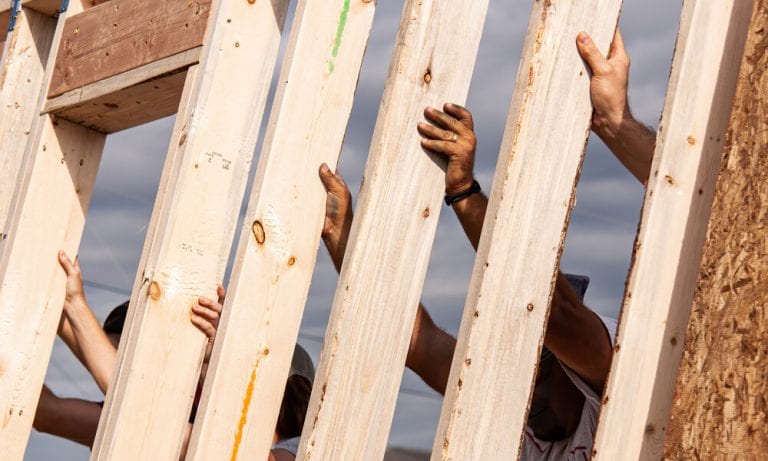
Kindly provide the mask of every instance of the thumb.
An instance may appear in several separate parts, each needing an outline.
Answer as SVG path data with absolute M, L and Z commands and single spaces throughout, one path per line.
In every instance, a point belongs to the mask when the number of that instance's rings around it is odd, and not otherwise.
M 217 287 L 217 289 L 218 303 L 223 305 L 225 298 L 226 293 L 224 288 L 220 283 Z
M 66 254 L 64 251 L 59 251 L 58 257 L 60 264 L 64 270 L 67 276 L 71 275 L 72 273 L 76 272 L 77 268 Z
M 590 67 L 593 74 L 598 75 L 608 73 L 611 68 L 603 54 L 601 53 L 592 39 L 586 32 L 580 32 L 577 37 L 577 47 L 580 54 Z
M 327 191 L 337 195 L 346 192 L 347 187 L 343 179 L 339 173 L 335 173 L 331 171 L 327 164 L 323 163 L 320 167 L 319 173 L 321 181 L 325 187 Z

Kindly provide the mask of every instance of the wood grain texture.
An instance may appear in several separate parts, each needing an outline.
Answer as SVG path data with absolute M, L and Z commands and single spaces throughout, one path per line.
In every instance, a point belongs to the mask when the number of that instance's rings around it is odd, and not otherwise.
M 23 457 L 61 313 L 66 279 L 56 257 L 60 249 L 76 255 L 83 228 L 85 216 L 105 139 L 102 134 L 63 121 L 56 121 L 48 115 L 39 115 L 32 118 L 7 223 L 8 237 L 0 241 L 0 378 L 0 409 L 3 415 L 0 437 L 4 460 L 20 461 Z M 85 6 L 80 0 L 71 1 L 69 11 L 62 14 L 56 24 L 45 69 L 34 106 L 37 114 L 42 109 L 59 40 L 67 14 L 78 14 Z
M 15 29 L 9 36 L 6 53 L 2 61 L 0 72 L 0 239 L 7 233 L 7 218 L 10 211 L 25 148 L 28 142 L 32 123 L 39 113 L 38 100 L 45 73 L 45 64 L 48 58 L 51 43 L 56 27 L 55 20 L 34 11 L 22 9 L 17 18 Z
M 58 262 L 58 251 L 63 250 L 74 256 L 77 252 L 105 138 L 101 134 L 62 120 L 54 121 L 46 114 L 41 135 L 24 174 L 7 241 L 3 244 L 0 262 L 0 412 L 0 444 L 3 448 L 3 460 L 22 460 L 63 306 L 66 277 Z
M 384 454 L 415 316 L 442 202 L 444 175 L 440 165 L 423 152 L 416 128 L 426 106 L 441 106 L 446 100 L 462 104 L 466 97 L 487 9 L 487 0 L 465 0 L 447 3 L 436 0 L 407 0 L 404 7 L 396 44 L 373 137 L 363 185 L 335 298 L 301 440 L 299 459 L 381 459 Z
M 740 65 L 753 6 L 752 1 L 732 0 L 685 0 L 676 50 L 649 183 L 616 342 L 616 351 L 604 397 L 604 404 L 595 440 L 593 455 L 596 460 L 641 459 L 656 460 L 662 457 L 664 437 L 686 328 L 701 260 L 702 250 Z
M 176 113 L 180 100 L 186 75 L 186 69 L 160 76 L 149 80 L 91 100 L 81 104 L 53 112 L 57 116 L 103 133 L 112 133 L 156 120 Z
M 588 30 L 602 50 L 607 50 L 614 31 L 621 5 L 621 0 L 601 0 L 578 2 L 534 2 L 503 141 L 453 361 L 440 421 L 432 452 L 432 460 L 495 459 L 517 459 L 519 452 L 556 274 L 587 138 L 592 110 L 589 98 L 589 74 L 577 52 L 575 39 L 579 31 Z
M 314 268 L 325 212 L 326 193 L 318 177 L 318 166 L 324 162 L 334 167 L 338 160 L 375 11 L 375 3 L 303 0 L 298 5 L 262 152 L 240 240 L 223 317 L 219 325 L 214 351 L 187 460 L 234 459 L 266 459 L 271 446 L 281 401 Z M 256 222 L 264 230 L 264 242 L 257 242 L 252 231 Z
M 768 249 L 768 158 L 766 154 L 768 107 L 768 0 L 758 0 L 753 16 L 725 147 L 725 156 L 718 180 L 701 267 L 665 442 L 665 459 L 748 460 L 761 461 L 768 452 L 768 433 L 766 427 L 768 380 L 764 365 L 768 362 Z
M 71 107 L 105 96 L 112 94 L 159 77 L 165 77 L 169 74 L 177 72 L 198 62 L 202 47 L 197 47 L 144 65 L 119 74 L 70 91 L 47 101 L 44 108 L 44 112 L 60 112 Z M 179 88 L 179 95 L 182 89 Z
M 5 44 L 7 38 L 10 21 L 10 11 L 0 12 L 0 57 L 2 57 L 4 53 Z
M 133 291 L 128 324 L 118 351 L 118 364 L 105 404 L 91 459 L 130 460 L 140 459 L 177 460 L 195 390 L 206 339 L 189 321 L 191 305 L 201 296 L 215 297 L 216 285 L 222 281 L 249 168 L 274 67 L 288 2 L 284 0 L 268 2 L 223 1 L 215 2 L 199 65 L 190 68 L 144 249 Z
M 202 45 L 212 0 L 201 0 L 194 2 L 186 0 L 112 0 L 69 18 L 66 23 L 49 91 L 49 99 L 71 90 Z

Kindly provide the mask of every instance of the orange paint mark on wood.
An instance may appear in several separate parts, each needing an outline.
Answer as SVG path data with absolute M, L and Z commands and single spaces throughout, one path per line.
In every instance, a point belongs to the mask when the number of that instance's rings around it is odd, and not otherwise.
M 251 374 L 245 397 L 244 396 L 240 420 L 238 424 L 238 430 L 236 434 L 231 459 L 232 461 L 236 461 L 238 454 L 240 445 L 242 441 L 242 437 L 245 424 L 247 420 L 247 415 L 250 404 L 251 403 L 256 375 L 256 369 L 258 366 L 258 361 Z

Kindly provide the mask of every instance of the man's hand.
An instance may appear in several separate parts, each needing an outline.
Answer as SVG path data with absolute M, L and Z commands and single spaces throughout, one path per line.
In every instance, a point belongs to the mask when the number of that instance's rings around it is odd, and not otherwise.
M 319 168 L 319 176 L 327 192 L 326 205 L 326 214 L 322 233 L 322 237 L 336 269 L 340 271 L 344 256 L 351 226 L 353 215 L 351 194 L 341 174 L 332 172 L 324 162 Z
M 577 49 L 591 69 L 590 93 L 594 110 L 592 120 L 592 129 L 605 143 L 627 169 L 641 182 L 645 184 L 649 176 L 655 143 L 655 133 L 633 117 L 629 106 L 627 92 L 630 61 L 620 32 L 617 27 L 607 58 L 602 55 L 589 35 L 584 32 L 577 35 Z
M 197 304 L 193 305 L 191 311 L 191 323 L 207 336 L 208 341 L 204 358 L 204 363 L 208 364 L 211 354 L 225 297 L 225 290 L 222 285 L 218 285 L 217 290 L 217 301 L 204 297 L 200 297 Z
M 428 151 L 445 157 L 448 161 L 445 179 L 445 194 L 452 195 L 468 190 L 472 185 L 474 179 L 473 172 L 475 153 L 477 141 L 473 128 L 473 121 L 472 114 L 466 109 L 456 104 L 446 103 L 443 107 L 444 112 L 428 106 L 424 112 L 425 117 L 430 123 L 420 122 L 417 127 L 419 132 L 423 137 L 421 143 L 422 147 Z
M 67 276 L 66 287 L 66 292 L 64 304 L 64 312 L 67 312 L 73 308 L 85 306 L 86 302 L 83 287 L 82 275 L 78 259 L 73 263 L 64 251 L 60 251 L 58 255 L 58 259 Z
M 594 111 L 592 121 L 592 129 L 600 136 L 615 136 L 624 120 L 632 118 L 627 96 L 630 59 L 626 52 L 621 34 L 617 27 L 615 35 L 610 47 L 608 58 L 604 57 L 588 34 L 582 31 L 577 37 L 577 46 L 580 54 L 592 70 L 592 75 L 590 83 L 590 92 Z

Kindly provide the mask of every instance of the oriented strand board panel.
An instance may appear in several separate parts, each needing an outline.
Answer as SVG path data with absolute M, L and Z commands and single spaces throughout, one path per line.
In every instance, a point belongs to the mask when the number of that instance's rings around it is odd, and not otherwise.
M 579 31 L 588 30 L 602 51 L 607 51 L 614 32 L 622 0 L 592 0 L 577 2 L 534 2 L 503 141 L 453 361 L 432 454 L 432 460 L 491 459 L 516 460 L 519 455 L 531 392 L 566 228 L 587 138 L 592 110 L 589 98 L 589 73 L 577 52 L 575 41 Z
M 288 4 L 286 0 L 275 0 L 271 2 L 215 1 L 199 64 L 190 68 L 144 249 L 133 291 L 128 324 L 118 351 L 118 364 L 108 394 L 91 456 L 95 460 L 177 460 L 196 388 L 200 366 L 207 338 L 190 323 L 190 308 L 199 296 L 215 297 L 217 284 L 222 282 L 259 128 L 273 72 Z
M 665 459 L 733 459 L 760 460 L 768 453 L 768 433 L 765 429 L 765 397 L 768 393 L 768 375 L 764 372 L 768 359 L 768 242 L 768 155 L 768 131 L 765 124 L 768 119 L 768 42 L 768 1 L 760 0 L 754 12 L 725 148 L 725 157 L 719 177 L 690 320 L 666 438 Z
M 187 460 L 236 459 L 266 459 L 271 445 L 284 388 L 315 263 L 325 212 L 326 193 L 318 177 L 318 166 L 324 162 L 333 166 L 338 160 L 375 11 L 375 2 L 339 0 L 302 0 L 298 5 L 274 106 L 241 236 L 224 312 L 217 336 L 216 344 Z M 263 233 L 255 236 L 254 226 Z
M 701 260 L 702 250 L 743 52 L 754 2 L 746 0 L 685 0 L 670 82 L 662 118 L 631 271 L 626 291 L 612 367 L 604 396 L 604 404 L 594 444 L 593 457 L 598 460 L 635 459 L 658 459 L 662 457 L 665 432 L 688 319 Z
M 464 0 L 447 3 L 439 0 L 407 0 L 404 6 L 395 49 L 373 137 L 363 185 L 335 298 L 301 440 L 299 459 L 329 460 L 340 459 L 381 459 L 384 454 L 415 316 L 441 207 L 444 187 L 444 174 L 440 166 L 421 149 L 416 125 L 423 117 L 424 106 L 441 106 L 446 100 L 462 104 L 466 97 L 487 10 L 487 0 Z
M 57 116 L 103 133 L 112 133 L 165 117 L 176 113 L 180 100 L 186 76 L 186 70 L 182 70 L 158 77 L 107 95 L 96 98 L 84 103 L 54 112 Z
M 8 240 L 3 245 L 0 264 L 0 408 L 0 444 L 3 448 L 3 460 L 14 461 L 22 459 L 56 333 L 64 299 L 66 278 L 58 263 L 57 254 L 61 250 L 76 255 L 105 137 L 101 134 L 62 120 L 54 121 L 45 114 L 39 142 L 35 142 L 20 190 L 19 202 L 12 217 Z
M 48 58 L 51 42 L 57 25 L 54 19 L 31 10 L 23 9 L 17 17 L 14 31 L 9 33 L 6 53 L 1 63 L 0 78 L 0 242 L 7 231 L 7 218 L 10 211 L 25 148 L 30 136 L 31 125 L 39 112 L 38 100 L 45 74 L 44 65 Z
M 186 0 L 113 0 L 67 19 L 48 95 L 49 99 L 71 90 L 106 78 L 201 45 L 208 20 L 212 0 L 201 0 L 193 2 Z

